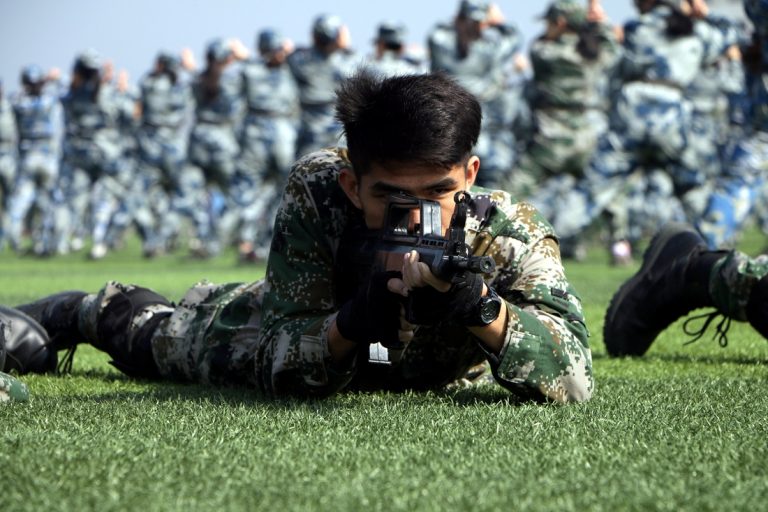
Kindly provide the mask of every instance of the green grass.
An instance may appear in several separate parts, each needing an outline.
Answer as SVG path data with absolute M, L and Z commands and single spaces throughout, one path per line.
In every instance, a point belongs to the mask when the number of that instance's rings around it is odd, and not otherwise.
M 386 394 L 342 394 L 322 402 L 264 401 L 246 390 L 132 381 L 110 367 L 105 356 L 87 346 L 79 349 L 70 376 L 24 376 L 32 394 L 29 403 L 0 407 L 0 506 L 3 511 L 82 510 L 452 510 L 756 510 L 768 508 L 768 365 L 768 343 L 744 324 L 733 324 L 726 350 L 707 337 L 688 347 L 678 325 L 665 332 L 643 358 L 628 361 L 606 358 L 601 335 L 604 310 L 613 292 L 635 269 L 606 267 L 604 254 L 595 249 L 586 263 L 567 265 L 568 274 L 583 297 L 593 348 L 597 390 L 591 403 L 570 406 L 518 404 L 501 388 L 490 385 L 436 393 Z M 250 281 L 263 275 L 263 267 L 236 267 L 232 253 L 205 263 L 170 255 L 152 262 L 142 261 L 134 243 L 99 262 L 86 262 L 81 255 L 42 261 L 0 254 L 0 303 L 14 304 L 67 288 L 95 290 L 109 279 L 140 283 L 176 299 L 196 280 Z M 753 251 L 762 241 L 755 236 L 743 243 Z

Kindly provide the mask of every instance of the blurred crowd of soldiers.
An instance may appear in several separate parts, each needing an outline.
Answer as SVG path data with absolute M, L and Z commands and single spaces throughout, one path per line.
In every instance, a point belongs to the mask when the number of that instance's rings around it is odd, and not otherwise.
M 478 185 L 503 188 L 534 204 L 554 225 L 565 257 L 580 259 L 584 253 L 583 234 L 597 218 L 604 220 L 612 262 L 631 262 L 633 248 L 665 221 L 682 220 L 694 224 L 713 248 L 732 244 L 747 221 L 755 220 L 768 234 L 767 134 L 763 51 L 747 24 L 713 15 L 704 0 L 634 0 L 638 16 L 621 27 L 611 24 L 598 0 L 555 0 L 542 13 L 543 33 L 532 42 L 526 56 L 520 31 L 495 5 L 479 0 L 462 0 L 452 21 L 434 27 L 422 56 L 409 50 L 405 25 L 391 21 L 379 25 L 372 54 L 364 56 L 350 48 L 349 30 L 337 15 L 320 15 L 313 21 L 311 47 L 297 48 L 274 28 L 257 33 L 254 56 L 239 40 L 215 39 L 205 47 L 205 61 L 199 70 L 191 50 L 158 53 L 151 71 L 135 86 L 92 49 L 77 56 L 66 84 L 59 72 L 30 65 L 21 71 L 22 91 L 8 99 L 0 87 L 0 244 L 20 253 L 48 256 L 89 248 L 88 256 L 97 260 L 121 244 L 128 229 L 136 228 L 146 258 L 174 251 L 183 240 L 196 258 L 217 255 L 226 244 L 236 244 L 241 262 L 260 261 L 265 257 L 282 185 L 295 158 L 322 147 L 345 144 L 334 114 L 334 91 L 340 82 L 364 65 L 387 75 L 430 72 L 446 72 L 477 97 L 483 108 L 482 132 L 475 151 L 483 162 Z

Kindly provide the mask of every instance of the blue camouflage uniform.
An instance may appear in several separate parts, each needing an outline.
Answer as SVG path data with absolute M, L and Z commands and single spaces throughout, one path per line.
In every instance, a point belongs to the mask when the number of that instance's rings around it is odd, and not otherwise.
M 242 68 L 242 89 L 247 109 L 240 135 L 240 151 L 233 194 L 239 217 L 239 241 L 249 244 L 258 244 L 257 249 L 268 247 L 277 201 L 295 157 L 298 128 L 299 102 L 298 87 L 287 64 L 283 63 L 270 64 L 267 59 L 270 52 L 281 51 L 283 38 L 272 30 L 260 33 L 259 48 L 264 57 L 245 63 Z
M 184 204 L 183 174 L 186 162 L 187 137 L 186 126 L 193 111 L 193 100 L 189 79 L 181 72 L 178 57 L 163 52 L 158 58 L 166 68 L 165 72 L 154 72 L 144 76 L 139 85 L 141 108 L 141 118 L 138 130 L 138 176 L 145 198 L 139 207 L 139 215 L 147 229 L 143 247 L 146 257 L 168 250 L 170 241 L 180 230 L 180 217 L 173 205 Z M 192 207 L 183 210 L 190 212 L 198 209 Z
M 296 156 L 300 156 L 321 148 L 334 146 L 340 143 L 342 128 L 335 118 L 335 90 L 342 81 L 353 73 L 361 63 L 359 57 L 352 50 L 344 48 L 335 48 L 329 53 L 316 44 L 310 47 L 297 49 L 288 58 L 289 67 L 298 85 L 301 110 L 300 124 L 297 143 Z M 318 33 L 328 45 L 336 40 L 342 27 L 341 19 L 331 15 L 321 15 L 315 21 L 313 29 L 316 38 Z
M 90 229 L 94 244 L 104 244 L 110 219 L 119 206 L 120 198 L 125 194 L 126 180 L 120 135 L 118 128 L 119 112 L 112 84 L 102 82 L 100 75 L 100 59 L 94 54 L 89 52 L 77 58 L 76 67 L 84 63 L 95 75 L 79 86 L 72 86 L 61 99 L 64 116 L 64 129 L 63 152 L 59 176 L 54 197 L 54 207 L 46 225 L 52 235 L 46 237 L 45 253 L 68 253 L 72 239 L 82 239 Z
M 94 235 L 94 240 L 103 240 L 102 253 L 95 247 L 91 252 L 91 258 L 101 258 L 107 249 L 114 249 L 122 246 L 124 242 L 125 232 L 133 225 L 137 228 L 140 238 L 145 241 L 148 228 L 152 220 L 141 214 L 140 206 L 146 199 L 141 182 L 138 178 L 137 159 L 138 147 L 137 134 L 139 123 L 138 107 L 139 93 L 136 87 L 128 84 L 122 84 L 113 88 L 113 100 L 116 104 L 117 112 L 117 125 L 120 138 L 121 153 L 120 170 L 120 179 L 124 187 L 124 193 L 117 197 L 117 203 L 116 208 L 111 208 L 105 212 L 104 222 L 97 222 L 97 225 L 103 225 L 107 229 L 103 237 L 100 233 Z
M 508 316 L 504 346 L 499 355 L 488 354 L 469 331 L 448 319 L 432 326 L 420 326 L 406 348 L 388 356 L 388 365 L 366 344 L 348 364 L 333 364 L 328 347 L 328 332 L 341 305 L 356 293 L 355 272 L 347 265 L 356 258 L 345 250 L 359 233 L 355 228 L 363 225 L 362 212 L 354 207 L 337 182 L 340 169 L 352 166 L 344 150 L 332 149 L 311 153 L 296 163 L 290 175 L 279 210 L 265 279 L 256 283 L 216 285 L 205 282 L 197 284 L 174 306 L 145 289 L 112 281 L 97 294 L 88 296 L 79 310 L 79 329 L 85 340 L 99 347 L 99 333 L 114 332 L 135 348 L 148 339 L 159 376 L 168 379 L 208 383 L 249 385 L 267 396 L 324 397 L 343 389 L 438 389 L 466 375 L 470 367 L 487 360 L 498 383 L 518 396 L 563 402 L 588 400 L 594 391 L 591 355 L 580 300 L 566 279 L 551 226 L 530 205 L 513 202 L 506 192 L 475 188 L 466 225 L 467 241 L 475 254 L 493 257 L 497 269 L 485 279 L 505 300 Z M 119 317 L 126 325 L 111 325 Z M 135 297 L 136 307 L 127 301 Z
M 624 199 L 638 189 L 631 178 L 635 173 L 648 173 L 660 167 L 665 169 L 673 183 L 690 176 L 696 170 L 696 154 L 689 143 L 692 107 L 684 93 L 704 65 L 715 61 L 727 47 L 723 32 L 705 20 L 695 21 L 693 34 L 670 38 L 666 36 L 667 20 L 673 10 L 664 3 L 658 3 L 648 12 L 629 22 L 625 27 L 624 51 L 616 72 L 620 84 L 610 117 L 610 130 L 600 138 L 597 150 L 577 187 L 553 218 L 554 227 L 561 237 L 574 237 L 607 208 L 615 215 L 622 214 Z M 672 196 L 657 198 L 664 202 L 655 204 L 655 216 L 661 222 L 678 210 L 679 202 Z M 614 240 L 630 238 L 628 222 L 614 223 Z M 645 183 L 646 176 L 641 176 L 639 181 Z
M 371 55 L 365 62 L 365 67 L 377 74 L 388 77 L 392 76 L 421 73 L 426 72 L 425 67 L 406 55 L 405 50 L 406 41 L 405 37 L 406 33 L 404 25 L 393 22 L 384 22 L 379 25 L 377 32 L 377 38 L 373 41 L 377 46 L 381 46 L 381 51 L 375 55 Z
M 525 149 L 505 191 L 524 193 L 525 186 L 533 190 L 530 200 L 547 218 L 551 218 L 565 196 L 571 193 L 575 182 L 581 177 L 607 124 L 607 111 L 600 86 L 604 77 L 616 63 L 620 47 L 614 36 L 612 27 L 607 24 L 587 24 L 585 7 L 571 0 L 560 0 L 552 4 L 546 15 L 550 19 L 564 17 L 572 28 L 554 40 L 543 36 L 533 43 L 530 51 L 533 76 L 527 88 L 533 123 Z M 600 52 L 589 59 L 579 51 L 581 31 L 591 30 Z
M 16 174 L 17 158 L 17 129 L 11 102 L 2 94 L 2 85 L 0 82 L 0 248 L 2 248 L 4 241 L 3 225 L 6 223 L 7 205 Z
M 13 104 L 19 133 L 19 165 L 8 212 L 7 234 L 10 245 L 16 250 L 22 250 L 22 235 L 29 210 L 34 206 L 42 218 L 52 209 L 53 188 L 59 173 L 61 122 L 61 109 L 57 91 L 45 86 L 42 71 L 35 66 L 37 77 L 32 83 L 40 89 L 34 93 L 30 91 L 22 93 Z M 27 69 L 24 75 L 35 74 L 34 70 Z
M 747 80 L 747 95 L 750 100 L 747 123 L 742 137 L 733 146 L 726 155 L 726 164 L 723 172 L 715 182 L 714 191 L 710 196 L 704 213 L 697 226 L 712 247 L 733 244 L 738 231 L 751 212 L 768 177 L 768 73 L 763 71 Z M 753 23 L 762 48 L 762 70 L 768 65 L 768 3 L 764 0 L 746 0 L 744 4 L 746 12 Z
M 203 202 L 196 205 L 206 217 L 194 216 L 197 241 L 201 244 L 200 254 L 206 256 L 219 253 L 221 240 L 225 238 L 220 221 L 227 210 L 233 207 L 230 187 L 234 178 L 239 148 L 236 131 L 242 117 L 242 77 L 238 69 L 230 64 L 224 64 L 233 54 L 224 40 L 214 40 L 208 47 L 208 59 L 217 61 L 210 67 L 223 66 L 213 90 L 208 90 L 206 83 L 206 71 L 200 72 L 192 83 L 192 89 L 195 102 L 195 121 L 189 137 L 188 157 L 191 168 L 184 170 L 186 197 L 197 197 Z M 204 184 L 202 192 L 199 185 L 201 176 Z
M 453 77 L 476 97 L 481 104 L 483 115 L 481 131 L 474 153 L 480 157 L 483 171 L 478 175 L 478 184 L 484 186 L 499 186 L 508 176 L 513 167 L 515 143 L 512 128 L 514 106 L 509 105 L 514 97 L 508 89 L 510 80 L 512 59 L 515 53 L 520 50 L 522 41 L 520 33 L 515 26 L 508 24 L 493 25 L 483 29 L 478 39 L 471 41 L 465 49 L 461 48 L 458 32 L 454 24 L 440 24 L 428 36 L 431 72 L 443 72 Z M 464 1 L 460 9 L 468 17 L 479 22 L 485 19 L 488 7 L 485 2 Z

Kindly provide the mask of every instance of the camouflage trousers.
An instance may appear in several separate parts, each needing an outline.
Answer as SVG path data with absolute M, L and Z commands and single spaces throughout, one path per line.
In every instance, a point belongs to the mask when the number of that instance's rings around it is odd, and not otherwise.
M 624 198 L 641 193 L 648 185 L 635 176 L 640 168 L 664 168 L 674 182 L 681 176 L 687 176 L 690 169 L 695 169 L 696 155 L 688 144 L 691 108 L 679 91 L 661 85 L 640 83 L 632 83 L 624 87 L 612 113 L 610 130 L 601 136 L 589 165 L 585 169 L 585 176 L 576 186 L 567 203 L 562 205 L 552 222 L 559 235 L 566 238 L 575 236 L 603 212 L 608 212 L 615 218 L 613 239 L 628 238 L 633 230 L 629 223 L 640 216 L 625 209 Z M 650 163 L 645 160 L 645 155 L 654 155 L 655 161 Z M 581 212 L 575 217 L 572 212 Z
M 3 218 L 5 215 L 7 206 L 13 185 L 13 181 L 16 173 L 16 155 L 11 151 L 5 151 L 0 148 L 0 250 L 3 246 L 4 237 L 3 226 Z
M 716 262 L 710 274 L 709 287 L 709 292 L 712 299 L 719 312 L 736 320 L 747 321 L 746 308 L 754 285 L 768 273 L 768 255 L 762 255 L 752 258 L 739 251 L 730 251 L 727 255 Z
M 725 245 L 732 245 L 742 226 L 754 210 L 760 192 L 768 177 L 768 133 L 758 132 L 736 143 L 727 158 L 728 165 L 724 166 L 723 173 L 714 180 L 713 191 L 709 197 L 704 211 L 697 223 L 697 228 L 702 232 L 711 248 L 721 247 Z
M 27 386 L 22 382 L 10 375 L 2 372 L 0 372 L 0 404 L 13 401 L 20 402 L 27 401 L 29 397 L 29 392 Z
M 242 131 L 240 143 L 241 151 L 238 160 L 237 171 L 231 187 L 235 205 L 234 213 L 237 217 L 238 240 L 242 242 L 258 243 L 261 247 L 267 247 L 271 239 L 271 232 L 282 190 L 295 157 L 297 132 L 295 123 L 291 118 L 275 117 L 254 117 L 248 118 Z
M 109 281 L 98 293 L 90 295 L 85 299 L 79 313 L 79 329 L 89 343 L 111 355 L 114 366 L 130 376 L 158 377 L 168 380 L 226 385 L 247 385 L 270 395 L 275 386 L 271 376 L 286 367 L 295 366 L 295 356 L 303 359 L 304 372 L 323 373 L 333 371 L 328 364 L 328 353 L 314 336 L 304 336 L 299 347 L 285 345 L 288 337 L 276 336 L 267 340 L 260 338 L 264 280 L 248 284 L 236 283 L 217 285 L 206 282 L 196 283 L 175 306 L 149 289 Z M 358 389 L 423 389 L 441 387 L 463 377 L 472 368 L 486 359 L 477 343 L 456 329 L 449 333 L 434 328 L 423 328 L 406 350 L 389 354 L 378 345 L 361 347 L 357 374 L 349 386 Z
M 58 173 L 58 157 L 50 143 L 44 142 L 23 152 L 22 156 L 19 161 L 19 169 L 14 185 L 14 189 L 9 201 L 5 229 L 10 245 L 16 250 L 20 250 L 22 245 L 22 234 L 25 228 L 24 224 L 31 209 L 35 208 L 41 218 L 48 214 L 53 204 L 53 189 Z

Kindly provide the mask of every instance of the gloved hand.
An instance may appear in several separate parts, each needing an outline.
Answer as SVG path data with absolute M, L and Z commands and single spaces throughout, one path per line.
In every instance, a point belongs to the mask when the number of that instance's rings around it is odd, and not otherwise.
M 410 289 L 406 306 L 406 318 L 408 322 L 417 325 L 433 325 L 443 321 L 451 321 L 460 325 L 470 325 L 483 291 L 483 279 L 481 274 L 465 271 L 460 272 L 453 277 L 450 282 L 441 281 L 436 278 L 425 263 L 418 261 L 418 254 L 413 252 L 406 256 L 404 263 L 404 282 Z
M 403 346 L 399 340 L 401 324 L 400 316 L 403 297 L 389 290 L 387 284 L 390 279 L 401 278 L 402 274 L 396 271 L 387 271 L 373 274 L 368 283 L 360 287 L 356 297 L 346 302 L 340 310 L 336 318 L 336 326 L 339 332 L 345 339 L 358 343 L 372 343 L 379 342 L 388 347 L 393 348 Z

